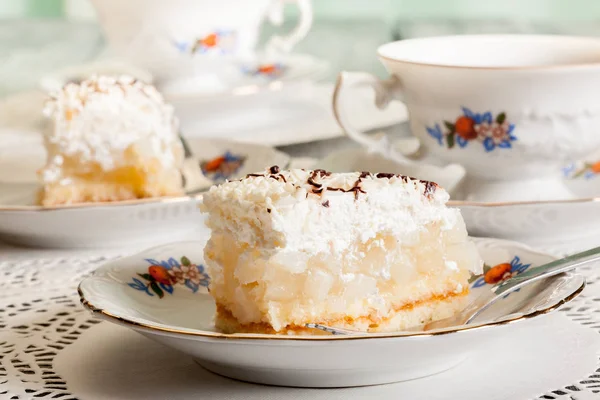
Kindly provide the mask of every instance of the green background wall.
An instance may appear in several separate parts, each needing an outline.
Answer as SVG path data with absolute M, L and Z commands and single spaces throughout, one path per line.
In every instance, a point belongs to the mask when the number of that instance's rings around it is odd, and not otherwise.
M 317 18 L 338 19 L 364 17 L 394 20 L 400 18 L 430 18 L 434 17 L 447 18 L 505 18 L 551 20 L 600 20 L 600 1 L 595 0 L 431 0 L 313 0 Z M 0 17 L 55 17 L 63 15 L 88 16 L 93 15 L 88 0 L 0 0 Z

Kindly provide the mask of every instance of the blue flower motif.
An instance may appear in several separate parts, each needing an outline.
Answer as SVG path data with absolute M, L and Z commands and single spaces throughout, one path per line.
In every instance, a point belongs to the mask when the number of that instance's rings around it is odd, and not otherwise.
M 172 285 L 162 284 L 164 283 L 159 283 L 159 287 L 163 288 L 162 289 L 170 294 L 174 293 L 173 292 L 173 287 Z
M 562 170 L 563 176 L 566 178 L 570 178 L 573 173 L 577 170 L 577 167 L 575 163 L 571 163 L 563 167 Z
M 182 266 L 180 264 L 175 258 L 172 257 L 167 260 L 157 261 L 159 260 L 151 259 L 143 259 L 151 265 L 156 265 L 164 267 L 166 269 L 170 269 L 173 267 L 178 267 Z
M 189 280 L 186 280 L 185 282 L 185 286 L 189 288 L 195 293 L 198 291 L 199 285 L 194 284 L 194 283 Z
M 511 141 L 514 141 L 518 139 L 511 133 L 514 131 L 515 125 L 511 123 L 508 128 L 507 130 L 507 134 L 508 134 Z
M 487 152 L 493 151 L 496 146 L 494 143 L 492 138 L 488 137 L 485 140 L 484 138 L 483 144 L 486 151 Z
M 241 158 L 232 154 L 230 151 L 226 151 L 223 156 L 226 162 L 237 161 L 241 160 Z
M 464 115 L 474 120 L 476 120 L 476 114 L 472 112 L 469 108 L 463 106 L 462 108 L 461 106 Z
M 181 42 L 173 41 L 173 45 L 176 47 L 179 52 L 184 53 L 188 51 L 189 47 L 189 43 L 187 42 Z
M 487 111 L 489 112 L 484 113 L 482 118 L 482 122 L 484 122 L 490 124 L 492 123 L 492 116 L 491 112 Z
M 439 145 L 443 145 L 443 138 L 444 136 L 442 132 L 441 128 L 439 124 L 436 124 L 433 128 L 431 127 L 426 127 L 426 129 L 430 136 L 431 136 L 437 140 Z
M 484 279 L 483 277 L 479 277 L 472 285 L 472 288 L 478 288 L 486 285 L 487 284 Z
M 145 292 L 150 296 L 154 296 L 149 290 L 148 286 L 136 278 L 133 278 L 133 283 L 128 283 L 127 285 L 134 289 Z
M 588 180 L 593 178 L 597 176 L 596 175 L 593 171 L 586 171 L 584 175 L 584 178 Z
M 457 135 L 456 137 L 456 141 L 458 145 L 462 148 L 463 148 L 468 144 L 468 140 L 467 140 L 462 137 Z
M 531 263 L 527 264 L 522 263 L 520 257 L 516 256 L 515 256 L 511 262 L 511 267 L 512 265 L 511 272 L 514 273 L 521 273 L 528 269 L 531 265 Z

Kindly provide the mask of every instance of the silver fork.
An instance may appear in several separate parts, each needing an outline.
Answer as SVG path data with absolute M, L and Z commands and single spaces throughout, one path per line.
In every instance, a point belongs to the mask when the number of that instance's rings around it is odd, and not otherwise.
M 184 189 L 187 195 L 193 195 L 201 192 L 209 188 L 214 183 L 204 176 L 200 167 L 200 162 L 193 154 L 189 145 L 180 132 L 179 137 L 184 150 L 184 160 L 181 171 L 183 180 Z
M 531 268 L 521 273 L 514 277 L 492 286 L 490 290 L 483 293 L 479 296 L 463 310 L 448 318 L 436 321 L 426 324 L 424 328 L 418 327 L 419 331 L 425 331 L 441 329 L 469 324 L 473 322 L 475 318 L 497 301 L 507 294 L 515 291 L 525 286 L 573 269 L 594 261 L 600 260 L 600 246 L 592 249 L 582 252 L 539 266 Z M 333 334 L 348 335 L 364 334 L 364 332 L 354 330 L 331 327 L 320 324 L 306 324 L 306 328 L 312 328 L 322 330 Z M 408 329 L 407 332 L 413 332 L 418 329 Z

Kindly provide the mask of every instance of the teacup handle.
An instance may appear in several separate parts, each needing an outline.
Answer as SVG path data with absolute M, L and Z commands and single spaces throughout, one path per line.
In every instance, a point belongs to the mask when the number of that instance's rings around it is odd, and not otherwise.
M 365 133 L 354 127 L 350 120 L 348 111 L 344 103 L 343 99 L 349 95 L 344 93 L 353 87 L 369 86 L 373 88 L 375 92 L 375 105 L 380 109 L 386 108 L 392 100 L 400 100 L 402 96 L 402 89 L 400 81 L 397 76 L 392 76 L 388 79 L 382 80 L 371 74 L 363 72 L 348 72 L 344 71 L 339 74 L 336 84 L 333 97 L 333 107 L 334 115 L 338 123 L 348 137 L 371 150 L 379 151 L 392 160 L 408 164 L 413 164 L 415 163 L 402 154 L 395 150 L 387 140 L 379 140 L 369 137 Z
M 288 35 L 282 36 L 276 35 L 271 38 L 266 45 L 266 54 L 282 54 L 289 53 L 295 45 L 303 39 L 307 35 L 311 28 L 313 20 L 312 0 L 274 0 L 268 12 L 268 20 L 274 25 L 278 26 L 282 24 L 284 20 L 284 6 L 286 2 L 294 2 L 298 6 L 300 14 L 298 23 L 295 27 Z

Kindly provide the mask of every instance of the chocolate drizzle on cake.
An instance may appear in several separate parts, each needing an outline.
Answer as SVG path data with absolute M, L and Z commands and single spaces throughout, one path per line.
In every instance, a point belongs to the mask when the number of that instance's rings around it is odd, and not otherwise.
M 367 177 L 372 175 L 368 172 L 363 171 L 361 173 L 351 189 L 350 189 L 346 192 L 354 192 L 355 199 L 358 199 L 359 193 L 366 193 L 361 187 L 362 178 L 363 179 Z
M 428 197 L 429 199 L 434 194 L 437 189 L 438 185 L 436 183 L 428 181 L 425 181 L 421 180 L 420 182 L 424 184 L 425 188 L 424 191 L 424 195 Z
M 315 175 L 313 171 L 313 174 L 308 178 L 307 183 L 311 185 L 316 188 L 321 188 L 322 186 L 321 184 L 314 181 Z
M 437 183 L 417 179 L 403 175 L 391 173 L 386 173 L 382 172 L 374 174 L 366 171 L 361 172 L 357 179 L 349 189 L 338 187 L 325 186 L 319 182 L 322 178 L 332 176 L 331 172 L 321 169 L 316 169 L 311 171 L 306 183 L 312 187 L 312 190 L 306 194 L 307 199 L 309 194 L 321 195 L 325 191 L 338 191 L 346 193 L 353 192 L 356 200 L 360 193 L 367 193 L 362 187 L 363 179 L 368 178 L 389 179 L 396 178 L 400 179 L 405 183 L 410 181 L 419 182 L 424 185 L 423 195 L 428 198 L 432 197 L 438 187 Z M 267 170 L 266 174 L 248 174 L 245 178 L 256 177 L 265 177 L 288 183 L 280 168 L 276 164 Z M 329 207 L 329 201 L 322 202 L 323 207 Z M 301 187 L 295 184 L 293 185 L 298 189 Z M 304 168 L 300 170 L 306 171 Z
M 316 182 L 315 179 L 320 178 L 327 177 L 331 175 L 331 172 L 326 171 L 321 169 L 317 169 L 311 172 L 311 174 L 307 180 L 307 183 L 313 187 L 312 193 L 317 194 L 319 194 L 323 192 L 323 188 L 321 183 Z

